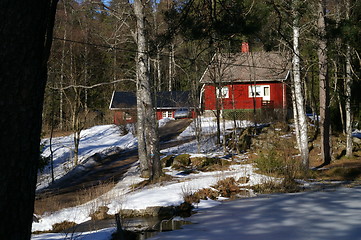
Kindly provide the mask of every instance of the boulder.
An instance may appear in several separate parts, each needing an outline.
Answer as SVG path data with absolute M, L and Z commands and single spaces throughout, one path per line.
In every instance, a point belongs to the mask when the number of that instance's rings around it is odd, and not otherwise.
M 182 154 L 177 156 L 175 156 L 173 161 L 172 166 L 174 169 L 183 169 L 188 167 L 191 163 L 190 155 L 188 154 Z

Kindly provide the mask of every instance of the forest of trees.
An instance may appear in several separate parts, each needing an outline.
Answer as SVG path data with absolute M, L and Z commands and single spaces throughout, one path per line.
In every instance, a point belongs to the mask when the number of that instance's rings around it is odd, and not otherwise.
M 348 0 L 339 1 L 327 0 L 264 0 L 260 1 L 246 0 L 231 1 L 227 0 L 173 1 L 135 1 L 131 3 L 121 0 L 103 1 L 88 1 L 62 0 L 58 5 L 54 34 L 54 41 L 49 64 L 48 81 L 43 116 L 44 130 L 70 130 L 79 135 L 82 128 L 90 125 L 111 122 L 110 113 L 107 109 L 112 91 L 132 91 L 143 97 L 149 92 L 148 101 L 152 102 L 152 95 L 154 91 L 191 90 L 197 97 L 200 89 L 199 80 L 214 54 L 218 52 L 237 52 L 245 41 L 249 43 L 252 51 L 287 51 L 292 53 L 294 97 L 294 112 L 300 140 L 299 146 L 302 153 L 301 144 L 307 136 L 305 112 L 319 115 L 319 128 L 322 138 L 322 150 L 325 163 L 330 162 L 329 132 L 336 131 L 351 135 L 352 123 L 357 125 L 360 115 L 360 97 L 355 93 L 359 87 L 360 65 L 360 47 L 357 40 L 361 35 L 360 25 L 361 5 L 358 1 Z M 303 144 L 303 154 L 307 154 L 307 144 Z M 143 46 L 138 45 L 143 36 Z M 306 166 L 308 156 L 304 156 Z M 146 140 L 153 137 L 143 136 Z M 138 72 L 143 68 L 143 73 Z M 80 140 L 75 137 L 75 142 Z
M 216 52 L 239 52 L 242 42 L 249 42 L 252 51 L 286 51 L 291 53 L 293 66 L 292 81 L 293 108 L 298 144 L 304 164 L 308 165 L 306 112 L 319 115 L 319 126 L 322 143 L 322 156 L 326 164 L 330 161 L 330 133 L 338 131 L 347 135 L 347 156 L 352 154 L 351 132 L 353 127 L 359 127 L 361 95 L 357 93 L 360 87 L 361 49 L 359 42 L 361 38 L 361 2 L 356 0 L 167 0 L 154 1 L 136 0 L 130 2 L 123 0 L 63 0 L 58 2 L 53 37 L 51 33 L 51 8 L 57 1 L 42 2 L 29 9 L 34 13 L 19 11 L 28 8 L 29 4 L 18 4 L 19 1 L 6 1 L 0 8 L 5 20 L 0 26 L 2 42 L 2 61 L 9 61 L 7 65 L 2 64 L 2 89 L 25 87 L 17 92 L 3 92 L 1 104 L 17 98 L 24 100 L 11 107 L 22 113 L 26 102 L 30 117 L 26 116 L 27 125 L 35 123 L 33 131 L 28 133 L 28 137 L 36 136 L 37 126 L 36 119 L 41 108 L 42 90 L 46 78 L 41 70 L 47 58 L 46 48 L 52 38 L 53 44 L 50 55 L 42 118 L 43 122 L 43 131 L 48 133 L 57 130 L 74 132 L 75 146 L 83 128 L 93 124 L 110 123 L 108 107 L 112 91 L 132 91 L 138 94 L 138 134 L 142 175 L 154 178 L 160 175 L 157 132 L 154 118 L 147 118 L 154 110 L 152 101 L 154 91 L 191 90 L 196 96 L 199 92 L 199 79 Z M 35 171 L 25 164 L 22 179 L 32 185 L 29 189 L 33 192 L 35 185 Z M 28 49 L 32 54 L 35 74 L 27 82 L 24 77 L 30 72 L 25 69 L 32 66 L 22 51 Z M 24 128 L 13 129 L 14 141 L 19 140 L 19 131 L 27 132 Z M 36 163 L 39 151 L 29 150 L 29 156 Z M 4 155 L 6 159 L 21 160 L 21 155 L 14 157 L 10 151 Z M 11 25 L 12 16 L 20 16 L 24 21 Z M 37 76 L 39 80 L 39 90 L 33 88 Z M 24 120 L 24 116 L 14 116 L 13 121 Z M 36 138 L 29 147 L 34 148 L 40 139 Z M 34 198 L 27 190 L 23 193 L 29 198 Z M 2 119 L 2 127 L 11 124 Z M 9 177 L 1 182 L 9 182 L 13 177 Z M 30 211 L 24 222 L 30 221 Z M 9 86 L 10 79 L 18 79 Z M 31 91 L 36 98 L 32 103 Z M 12 61 L 15 56 L 19 56 L 18 61 Z M 11 136 L 7 128 L 5 136 Z M 16 67 L 25 70 L 16 72 Z

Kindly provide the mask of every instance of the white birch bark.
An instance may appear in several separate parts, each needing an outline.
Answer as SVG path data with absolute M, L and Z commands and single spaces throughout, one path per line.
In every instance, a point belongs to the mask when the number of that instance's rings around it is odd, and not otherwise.
M 134 0 L 133 7 L 136 18 L 137 26 L 137 50 L 138 50 L 136 59 L 137 77 L 137 98 L 138 120 L 137 126 L 138 148 L 141 172 L 143 177 L 148 177 L 152 179 L 159 177 L 161 172 L 159 157 L 159 152 L 157 127 L 155 111 L 152 100 L 152 91 L 150 77 L 148 56 L 147 49 L 147 41 L 145 27 L 146 19 L 144 11 L 145 5 L 145 1 L 139 0 Z
M 296 138 L 296 142 L 298 150 L 301 152 L 300 132 L 299 127 L 299 121 L 296 102 L 295 95 L 294 82 L 294 78 L 292 75 L 292 87 L 291 85 L 292 101 L 293 113 L 295 129 Z
M 174 83 L 174 51 L 174 44 L 172 43 L 169 47 L 169 64 L 168 62 L 169 68 L 169 73 L 168 87 L 168 91 L 172 91 L 172 86 Z
M 294 0 L 293 3 L 293 18 L 294 16 L 293 25 L 293 69 L 294 91 L 294 96 L 296 108 L 297 115 L 297 119 L 295 119 L 295 123 L 298 123 L 299 131 L 299 146 L 301 157 L 302 162 L 304 167 L 307 168 L 309 167 L 308 148 L 307 123 L 306 115 L 305 113 L 304 98 L 302 88 L 301 76 L 300 71 L 300 62 L 299 39 L 299 34 L 300 30 L 299 25 L 299 15 L 296 8 L 298 1 Z
M 346 97 L 345 101 L 346 123 L 346 156 L 351 157 L 352 155 L 353 142 L 352 141 L 352 125 L 351 104 L 351 87 L 352 83 L 351 72 L 351 48 L 349 44 L 347 44 L 346 49 L 346 70 L 345 91 L 345 97 Z M 350 4 L 349 0 L 346 0 L 346 19 L 349 19 Z

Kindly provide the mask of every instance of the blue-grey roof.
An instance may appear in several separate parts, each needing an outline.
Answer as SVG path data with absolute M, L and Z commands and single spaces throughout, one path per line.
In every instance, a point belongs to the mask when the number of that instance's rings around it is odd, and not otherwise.
M 168 91 L 164 92 L 158 92 L 156 96 L 156 105 L 158 109 L 174 109 L 188 107 L 192 107 L 191 95 L 190 91 Z M 131 109 L 135 109 L 137 102 L 136 98 L 136 94 L 132 92 L 114 92 L 110 104 L 110 109 L 112 110 Z
M 131 92 L 113 92 L 112 98 L 110 103 L 110 107 L 108 107 L 112 110 L 121 109 L 132 109 L 136 108 L 137 102 L 135 93 Z
M 192 106 L 191 95 L 190 91 L 168 91 L 166 92 L 158 92 L 157 95 L 157 108 L 173 108 L 173 109 L 185 107 L 190 107 Z

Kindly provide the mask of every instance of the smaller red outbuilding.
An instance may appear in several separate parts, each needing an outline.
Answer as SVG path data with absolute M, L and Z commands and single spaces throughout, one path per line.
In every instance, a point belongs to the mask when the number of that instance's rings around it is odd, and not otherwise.
M 174 119 L 174 114 L 176 110 L 183 109 L 187 109 L 189 113 L 188 117 L 195 117 L 195 112 L 191 100 L 191 96 L 189 91 L 168 91 L 166 92 L 158 92 L 155 99 L 156 105 L 156 114 L 158 120 L 169 117 Z M 109 108 L 110 110 L 114 111 L 114 124 L 119 125 L 136 122 L 137 116 L 137 103 L 136 94 L 132 92 L 113 92 Z

